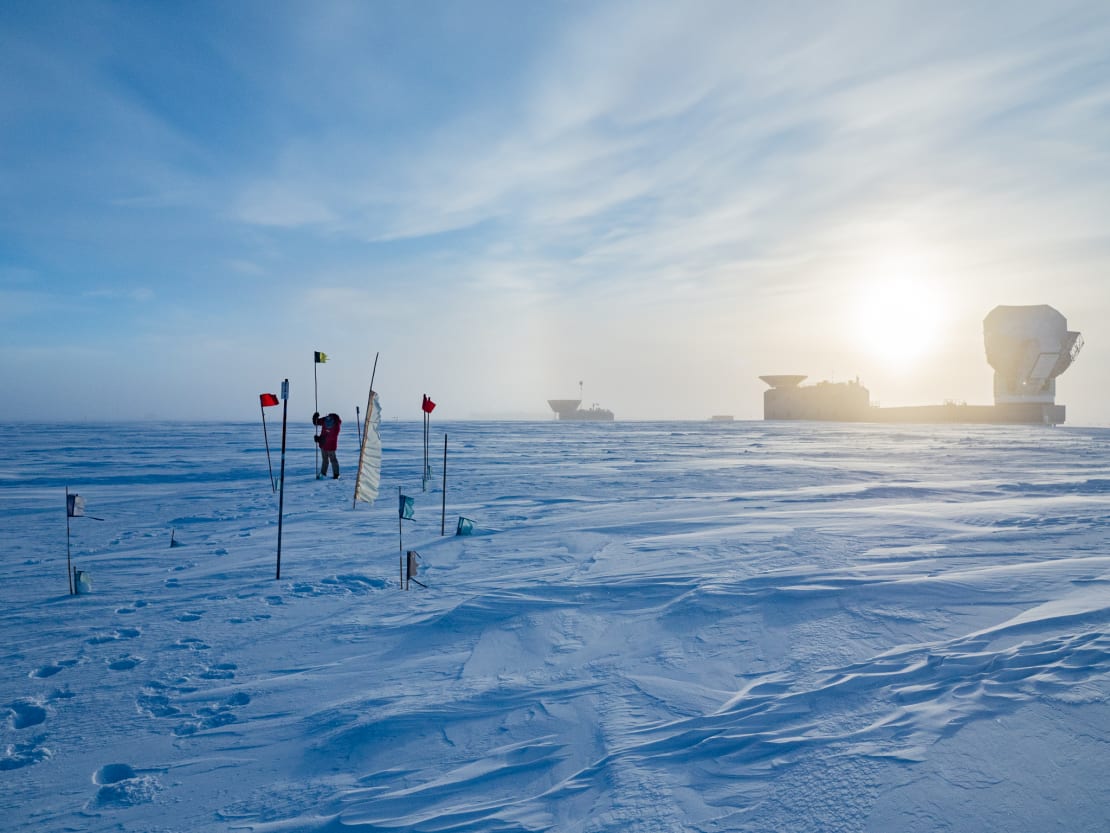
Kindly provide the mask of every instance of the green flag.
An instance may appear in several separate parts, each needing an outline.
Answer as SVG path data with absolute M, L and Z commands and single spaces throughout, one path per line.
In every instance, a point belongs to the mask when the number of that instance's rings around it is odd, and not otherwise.
M 401 495 L 399 497 L 399 517 L 402 519 L 413 519 L 414 509 L 414 501 L 412 497 Z

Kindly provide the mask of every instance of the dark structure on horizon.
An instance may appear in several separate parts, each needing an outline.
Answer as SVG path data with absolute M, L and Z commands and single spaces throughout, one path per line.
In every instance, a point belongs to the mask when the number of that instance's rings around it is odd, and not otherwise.
M 595 402 L 590 408 L 584 409 L 580 408 L 583 382 L 579 381 L 580 399 L 556 399 L 548 400 L 549 405 L 556 416 L 556 421 L 614 421 L 614 415 L 612 411 L 602 408 Z
M 871 404 L 869 391 L 857 380 L 841 383 L 823 381 L 813 385 L 802 385 L 805 375 L 768 375 L 759 377 L 771 387 L 764 394 L 764 420 L 816 420 L 853 422 L 1062 424 L 1065 420 L 1065 406 L 1055 404 L 1055 379 L 1071 366 L 1083 344 L 1080 332 L 1068 330 L 1065 317 L 1050 305 L 998 306 L 984 319 L 984 343 L 988 362 L 994 369 L 994 405 L 971 405 L 949 402 L 939 405 L 882 408 Z
M 555 413 L 557 421 L 614 421 L 614 415 L 612 411 L 599 407 L 596 403 L 588 409 L 579 408 L 582 400 L 548 400 L 548 404 Z

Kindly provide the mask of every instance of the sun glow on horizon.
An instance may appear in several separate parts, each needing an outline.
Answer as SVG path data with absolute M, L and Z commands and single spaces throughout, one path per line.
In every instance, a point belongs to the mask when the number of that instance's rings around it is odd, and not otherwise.
M 929 278 L 919 262 L 901 258 L 883 262 L 875 271 L 873 278 L 862 287 L 856 305 L 856 331 L 861 347 L 878 361 L 892 368 L 906 369 L 922 361 L 939 346 L 943 327 L 949 312 L 937 280 Z

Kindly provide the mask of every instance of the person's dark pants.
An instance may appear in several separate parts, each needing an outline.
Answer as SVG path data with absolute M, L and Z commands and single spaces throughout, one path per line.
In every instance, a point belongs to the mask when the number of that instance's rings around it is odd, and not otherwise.
M 320 473 L 322 477 L 327 475 L 330 461 L 333 471 L 333 478 L 338 479 L 340 475 L 339 467 L 335 451 L 321 450 L 323 460 L 322 464 L 322 468 Z

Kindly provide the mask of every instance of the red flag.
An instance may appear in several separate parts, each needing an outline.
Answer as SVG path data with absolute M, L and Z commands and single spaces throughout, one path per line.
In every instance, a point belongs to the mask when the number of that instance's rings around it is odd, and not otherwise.
M 267 393 L 264 393 L 260 395 L 261 407 L 275 406 L 279 404 L 279 399 L 275 394 Z
M 425 394 L 423 397 L 422 410 L 426 413 L 430 414 L 437 405 Z

